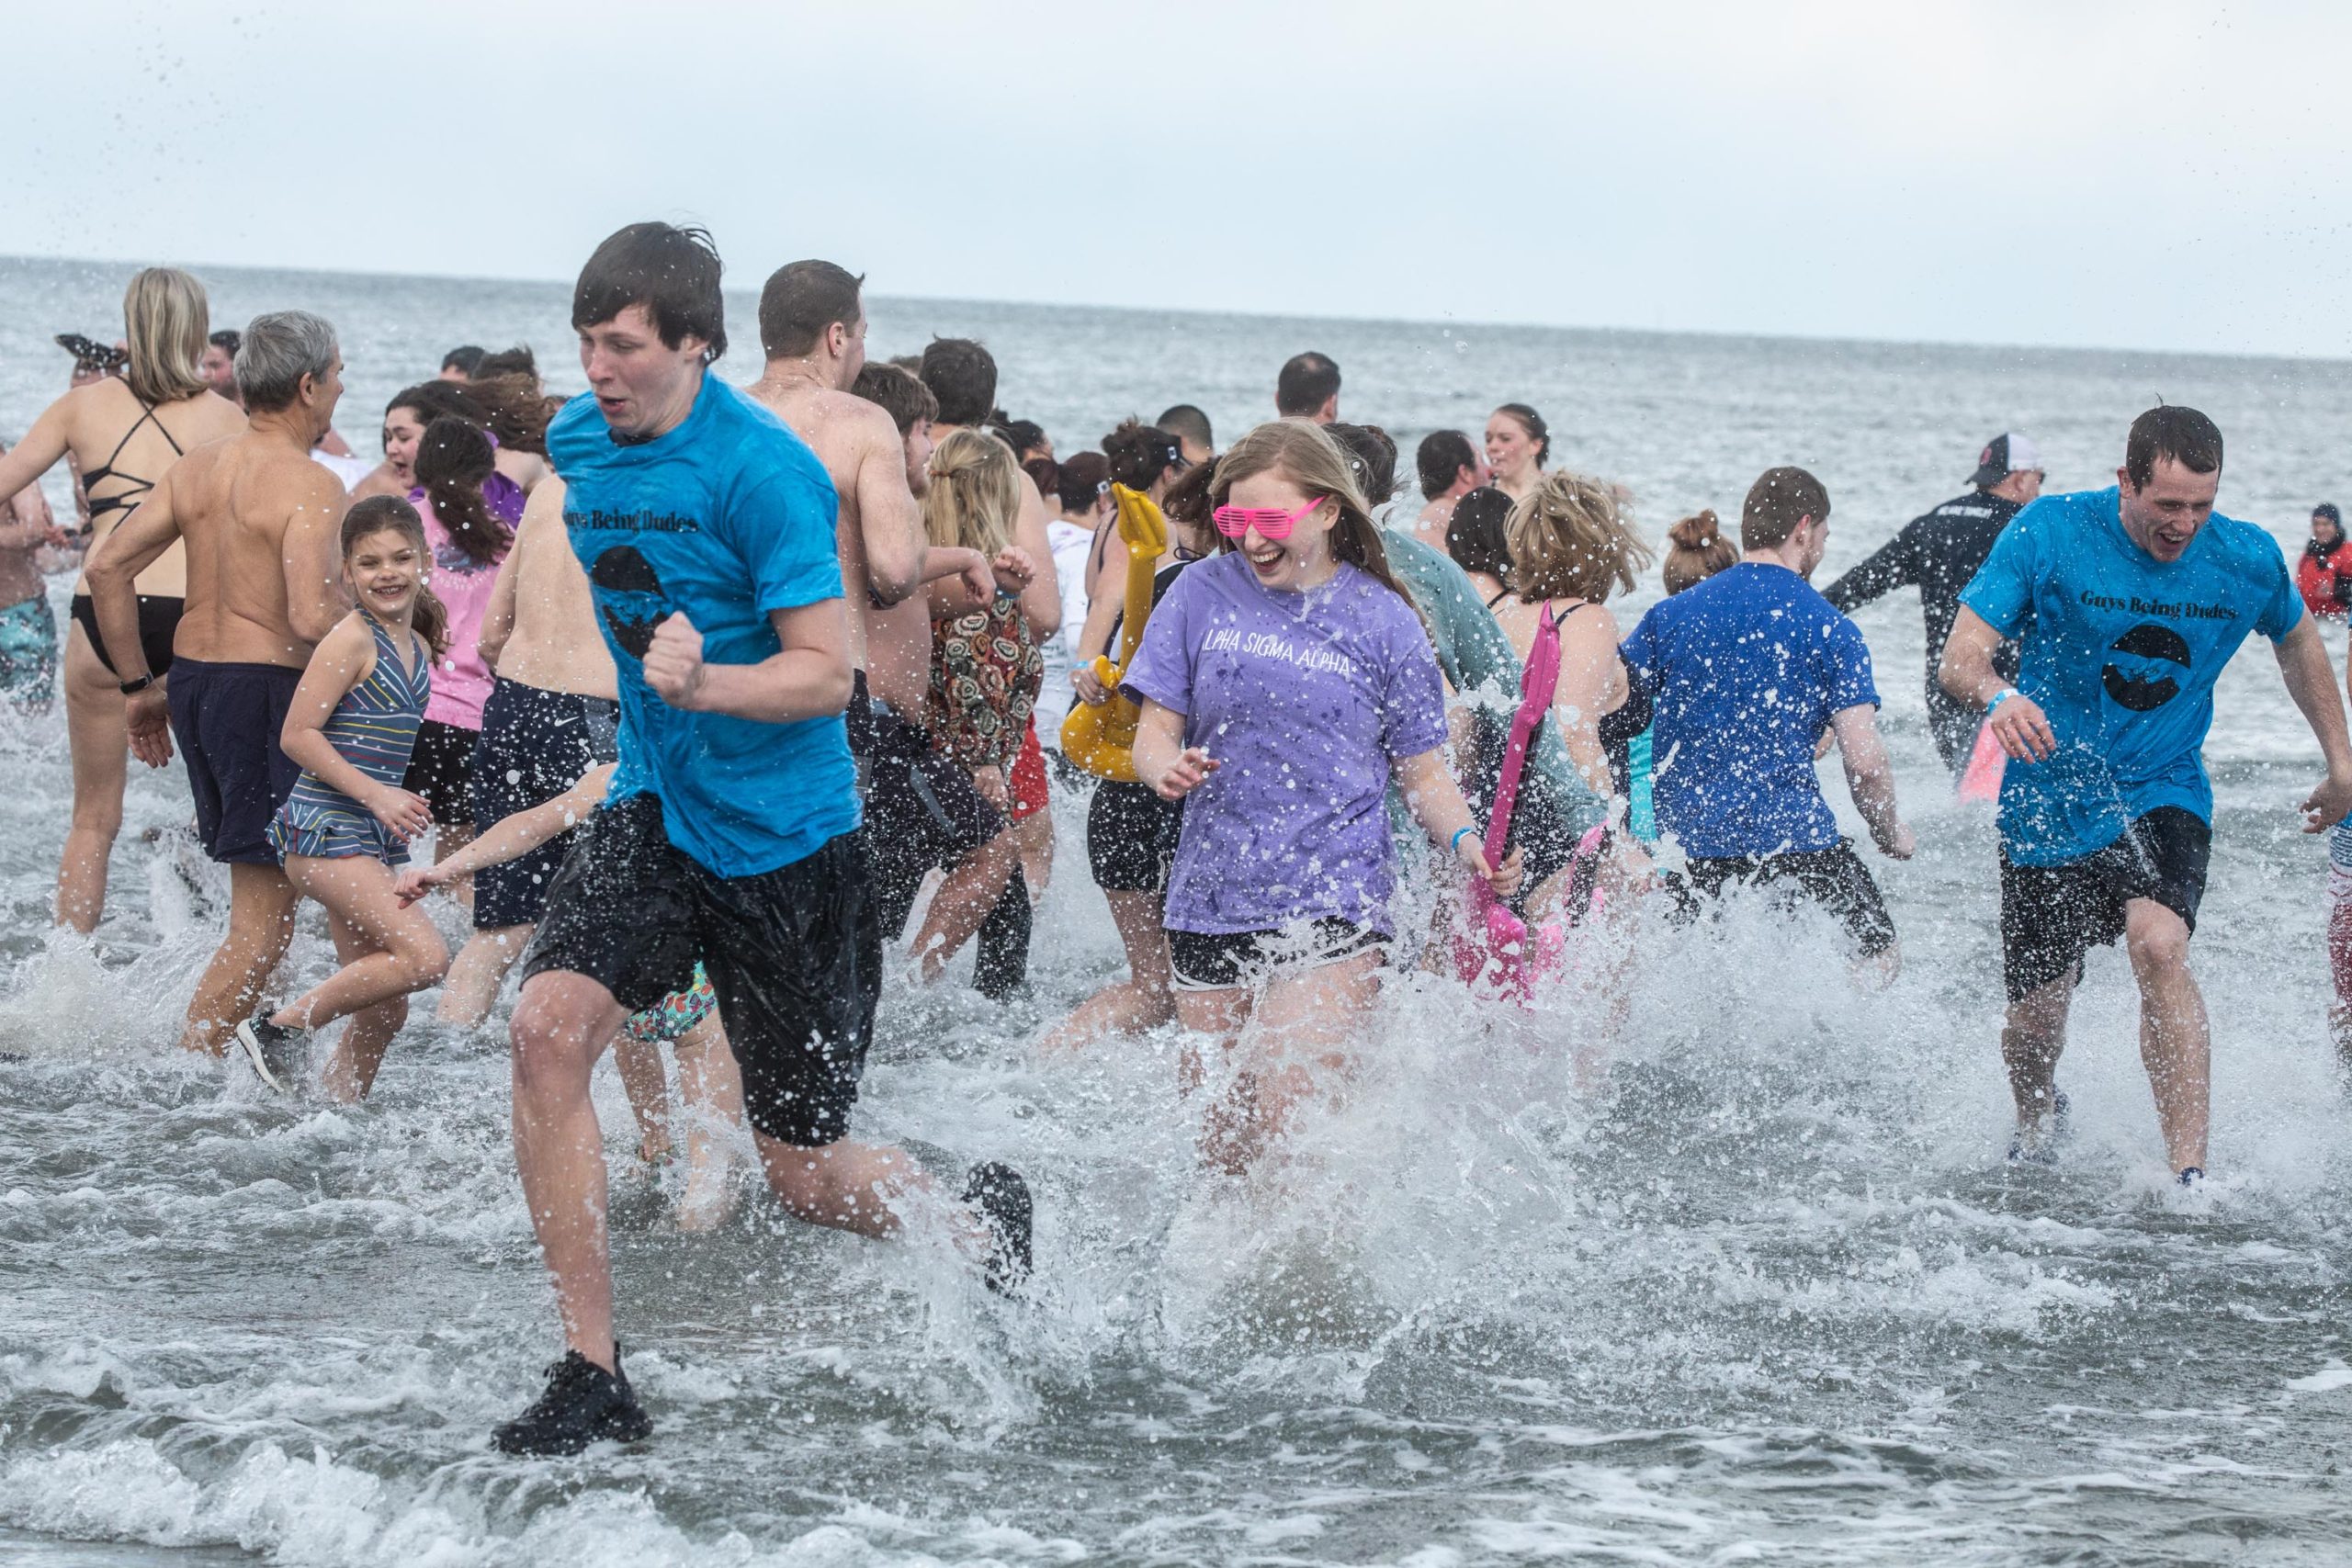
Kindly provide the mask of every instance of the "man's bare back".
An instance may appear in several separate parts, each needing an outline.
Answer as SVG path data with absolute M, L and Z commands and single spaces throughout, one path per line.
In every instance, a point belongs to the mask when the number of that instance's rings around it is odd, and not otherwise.
M 532 490 L 484 620 L 481 648 L 498 676 L 542 690 L 609 699 L 616 698 L 616 671 L 598 626 L 589 582 L 571 547 L 560 515 L 566 485 L 550 476 Z
M 347 499 L 333 475 L 273 430 L 254 429 L 197 449 L 174 467 L 141 514 L 162 501 L 187 551 L 186 608 L 175 639 L 175 655 L 209 662 L 270 664 L 300 669 L 343 608 L 335 536 Z

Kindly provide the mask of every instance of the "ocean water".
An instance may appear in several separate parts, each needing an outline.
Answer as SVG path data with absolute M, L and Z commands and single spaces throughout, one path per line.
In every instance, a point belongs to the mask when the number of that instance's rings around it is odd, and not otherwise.
M 485 1432 L 535 1394 L 555 1325 L 508 1154 L 503 1034 L 412 1025 L 364 1108 L 263 1100 L 239 1072 L 170 1049 L 187 992 L 216 934 L 225 884 L 185 848 L 186 784 L 175 770 L 133 779 L 107 923 L 88 944 L 48 932 L 49 886 L 72 799 L 59 719 L 7 724 L 0 737 L 0 1048 L 29 1058 L 0 1067 L 0 1560 L 42 1564 L 1283 1563 L 2323 1564 L 2346 1558 L 2352 1134 L 2324 1024 L 2324 847 L 2296 830 L 2319 754 L 2258 648 L 2226 673 L 2212 741 L 2217 855 L 2195 954 L 2216 1024 L 2214 1181 L 2193 1196 L 2167 1185 L 2119 953 L 2091 960 L 2064 1068 L 2078 1134 L 2056 1171 L 2007 1168 L 1991 829 L 1951 803 L 1924 730 L 1917 612 L 1907 596 L 1865 610 L 1917 860 L 1877 861 L 1909 962 L 1892 990 L 1857 994 L 1826 930 L 1737 912 L 1716 930 L 1639 932 L 1622 1029 L 1574 983 L 1524 1015 L 1416 976 L 1393 980 L 1353 1076 L 1299 1129 L 1287 1167 L 1245 1186 L 1202 1173 L 1170 1037 L 1041 1059 L 1039 1031 L 1122 965 L 1083 863 L 1081 802 L 1057 801 L 1061 858 L 1040 915 L 1032 994 L 1000 1010 L 952 982 L 925 993 L 895 963 L 858 1124 L 932 1159 L 1011 1158 L 1039 1193 L 1037 1285 L 1015 1304 L 981 1293 L 933 1236 L 888 1247 L 794 1226 L 752 1191 L 716 1235 L 684 1235 L 668 1217 L 674 1177 L 628 1173 L 634 1136 L 616 1083 L 598 1085 L 615 1172 L 619 1324 L 658 1436 L 642 1449 L 521 1464 L 487 1452 Z M 2352 369 L 2343 364 L 1072 310 L 880 298 L 871 307 L 877 355 L 975 333 L 1000 355 L 1004 404 L 1076 450 L 1127 413 L 1198 401 L 1227 439 L 1269 409 L 1273 367 L 1310 345 L 1343 365 L 1342 412 L 1414 439 L 1516 398 L 1546 412 L 1563 460 L 1625 483 L 1649 536 L 1697 504 L 1729 512 L 1763 466 L 1804 462 L 1836 499 L 1829 573 L 1962 484 L 1981 442 L 2012 425 L 2041 441 L 2056 487 L 2106 483 L 2130 417 L 2158 397 L 2204 407 L 2231 441 L 2222 506 L 2293 541 L 2312 502 L 2340 494 Z M 364 450 L 385 398 L 460 341 L 536 344 L 558 387 L 573 387 L 561 287 L 222 271 L 207 274 L 220 321 L 301 304 L 344 330 L 350 389 L 339 424 Z M 0 434 L 16 434 L 64 382 L 54 331 L 111 335 L 124 267 L 0 262 Z M 324 973 L 329 949 L 314 919 L 295 950 L 296 982 Z M 754 373 L 750 297 L 725 373 Z

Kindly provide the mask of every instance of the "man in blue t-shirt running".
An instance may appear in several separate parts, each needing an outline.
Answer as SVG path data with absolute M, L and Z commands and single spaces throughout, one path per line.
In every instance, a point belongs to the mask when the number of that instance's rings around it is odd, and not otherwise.
M 2222 463 L 2222 436 L 2210 419 L 2191 408 L 2157 407 L 2133 422 L 2116 489 L 2042 498 L 2018 513 L 1967 590 L 1939 672 L 1945 690 L 1981 709 L 2009 758 L 1999 807 L 2002 944 L 2007 1008 L 2002 1047 L 2019 1121 L 2011 1159 L 2049 1160 L 2066 1105 L 2053 1083 L 2072 994 L 2088 949 L 2124 939 L 2141 994 L 2141 1042 L 2171 1168 L 2183 1186 L 2200 1182 L 2206 1170 L 2210 1102 L 2210 1026 L 2187 956 L 2207 877 L 2213 796 L 2199 754 L 2212 720 L 2212 687 L 2236 649 L 2255 631 L 2271 639 L 2286 686 L 2324 749 L 2328 776 L 2303 804 L 2306 832 L 2324 831 L 2352 807 L 2352 745 L 2326 654 L 2276 542 L 2259 527 L 2213 513 Z M 1992 664 L 2002 639 L 2023 638 L 2018 686 L 2007 686 Z
M 745 1109 L 772 1190 L 803 1221 L 881 1236 L 899 1228 L 890 1199 L 929 1185 L 901 1151 L 847 1139 L 878 994 L 882 939 L 858 829 L 862 817 L 843 716 L 853 682 L 831 480 L 815 455 L 772 413 L 706 371 L 726 348 L 719 261 L 706 234 L 650 221 L 618 231 L 592 255 L 576 286 L 572 314 L 589 388 L 548 426 L 548 453 L 567 486 L 562 516 L 617 670 L 621 716 L 618 771 L 552 885 L 512 1025 L 514 1145 L 525 1194 L 559 1301 L 569 1347 L 540 1400 L 492 1437 L 509 1453 L 573 1453 L 598 1439 L 637 1440 L 650 1433 L 614 1340 L 602 1138 L 589 1092 L 592 1070 L 626 1018 L 707 975 L 742 1080 Z M 1029 1195 L 1018 1174 L 990 1163 L 975 1168 L 962 1195 L 991 1286 L 1008 1289 L 1029 1267 Z

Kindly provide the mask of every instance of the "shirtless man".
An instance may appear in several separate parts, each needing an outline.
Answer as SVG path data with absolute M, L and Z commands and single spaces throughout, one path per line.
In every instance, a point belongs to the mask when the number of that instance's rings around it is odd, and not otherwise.
M 497 679 L 486 705 L 472 776 L 475 827 L 483 833 L 505 818 L 563 795 L 594 766 L 616 761 L 618 712 L 616 668 L 602 638 L 587 578 L 571 548 L 560 515 L 566 486 L 551 477 L 534 488 L 497 579 L 478 646 Z M 508 971 L 526 949 L 573 835 L 567 832 L 526 854 L 475 873 L 474 933 L 457 955 L 444 982 L 437 1017 L 444 1022 L 472 1026 L 488 1016 Z
M 93 551 L 85 570 L 104 644 L 117 657 L 131 753 L 154 768 L 169 762 L 175 736 L 187 762 L 201 841 L 209 857 L 232 868 L 230 930 L 201 978 L 188 1010 L 182 1047 L 220 1054 L 236 1022 L 251 1014 L 290 940 L 297 896 L 266 838 L 266 827 L 300 772 L 279 750 L 281 727 L 312 647 L 345 613 L 336 536 L 346 499 L 336 479 L 310 457 L 342 394 L 340 353 L 333 326 L 311 313 L 284 310 L 257 317 L 247 330 L 236 367 L 248 415 L 246 432 L 194 449 L 165 471 L 139 508 Z M 178 541 L 186 545 L 187 594 L 174 642 L 168 704 L 141 649 L 135 577 Z M 394 1001 L 355 1016 L 352 1030 L 394 1032 L 405 1004 Z

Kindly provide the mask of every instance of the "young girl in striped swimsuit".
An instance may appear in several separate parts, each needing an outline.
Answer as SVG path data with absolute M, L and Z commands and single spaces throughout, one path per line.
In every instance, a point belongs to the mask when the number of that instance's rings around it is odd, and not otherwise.
M 265 1010 L 238 1026 L 235 1037 L 262 1081 L 281 1093 L 291 1088 L 305 1034 L 334 1021 L 352 1018 L 322 1078 L 329 1098 L 348 1102 L 367 1094 L 391 1037 L 405 1021 L 408 994 L 439 982 L 448 964 L 447 946 L 424 911 L 404 906 L 396 895 L 394 866 L 407 861 L 406 843 L 431 825 L 425 801 L 401 787 L 430 692 L 430 667 L 446 639 L 447 614 L 424 582 L 430 556 L 420 514 L 405 500 L 374 495 L 353 505 L 340 530 L 345 583 L 357 607 L 317 644 L 282 728 L 281 747 L 304 770 L 269 832 L 295 886 L 325 907 L 342 966 L 334 976 L 275 1012 Z

